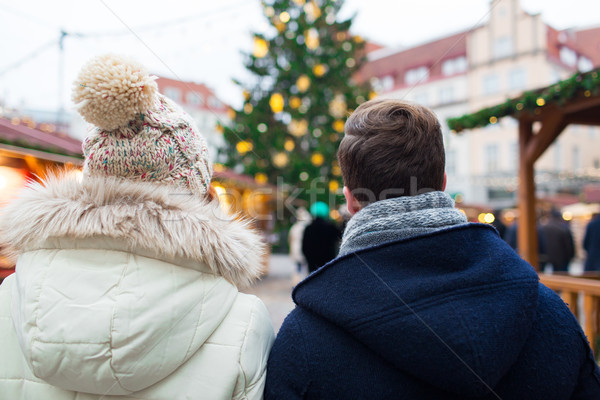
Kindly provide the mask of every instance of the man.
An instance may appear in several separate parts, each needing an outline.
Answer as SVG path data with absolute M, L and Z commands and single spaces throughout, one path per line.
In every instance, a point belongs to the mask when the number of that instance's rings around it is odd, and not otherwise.
M 290 313 L 279 332 L 269 359 L 265 394 L 267 399 L 480 399 L 600 399 L 600 374 L 587 342 L 576 320 L 559 297 L 539 282 L 536 272 L 512 250 L 490 225 L 470 224 L 445 193 L 444 152 L 440 124 L 428 108 L 395 100 L 374 100 L 360 105 L 347 121 L 338 156 L 345 184 L 344 191 L 352 217 L 344 233 L 339 256 L 300 283 L 292 294 L 297 307 Z
M 587 254 L 585 266 L 585 271 L 600 271 L 600 215 L 596 215 L 587 226 L 584 238 L 583 247 Z
M 323 202 L 316 202 L 311 205 L 310 211 L 313 218 L 312 222 L 306 227 L 303 233 L 302 247 L 302 251 L 307 261 L 309 274 L 313 272 L 336 257 L 340 238 L 340 231 L 333 223 L 329 221 L 329 207 Z
M 569 227 L 562 217 L 561 213 L 557 209 L 552 209 L 541 225 L 542 238 L 545 244 L 546 250 L 546 261 L 553 265 L 553 272 L 567 272 L 569 265 L 575 254 L 573 238 Z

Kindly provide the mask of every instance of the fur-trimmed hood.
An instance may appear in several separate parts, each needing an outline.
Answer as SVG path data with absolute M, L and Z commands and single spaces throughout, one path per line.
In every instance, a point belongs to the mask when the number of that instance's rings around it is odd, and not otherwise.
M 248 226 L 248 222 L 223 214 L 218 203 L 201 200 L 196 196 L 179 191 L 170 186 L 104 177 L 85 177 L 82 182 L 71 175 L 51 175 L 41 183 L 32 183 L 10 204 L 3 208 L 0 218 L 0 243 L 6 246 L 5 252 L 13 257 L 25 251 L 47 246 L 48 240 L 57 239 L 75 239 L 104 238 L 111 239 L 133 253 L 139 252 L 163 259 L 181 259 L 194 268 L 203 268 L 202 264 L 208 266 L 213 273 L 220 275 L 236 286 L 246 285 L 261 275 L 265 247 L 259 235 Z

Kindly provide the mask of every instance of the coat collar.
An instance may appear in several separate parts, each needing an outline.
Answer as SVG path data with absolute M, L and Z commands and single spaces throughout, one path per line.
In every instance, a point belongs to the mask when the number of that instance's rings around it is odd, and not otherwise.
M 249 228 L 249 222 L 224 214 L 217 202 L 208 202 L 188 193 L 183 193 L 172 187 L 109 177 L 87 177 L 81 182 L 74 177 L 64 174 L 48 176 L 42 183 L 33 182 L 10 204 L 3 208 L 0 214 L 0 242 L 6 245 L 5 253 L 14 257 L 22 252 L 44 247 L 60 238 L 72 242 L 79 239 L 101 238 L 121 242 L 128 251 L 154 255 L 159 258 L 187 260 L 186 264 L 205 264 L 214 273 L 221 275 L 236 286 L 243 286 L 260 276 L 263 270 L 262 264 L 265 247 L 258 233 Z

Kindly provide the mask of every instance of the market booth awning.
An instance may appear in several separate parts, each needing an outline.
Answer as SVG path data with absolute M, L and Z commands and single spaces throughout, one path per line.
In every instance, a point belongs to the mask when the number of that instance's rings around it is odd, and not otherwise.
M 538 241 L 536 228 L 534 164 L 569 124 L 592 125 L 600 125 L 600 68 L 586 73 L 578 73 L 567 79 L 541 89 L 526 92 L 520 96 L 491 107 L 485 108 L 474 113 L 448 119 L 448 125 L 455 133 L 497 123 L 500 118 L 510 116 L 518 120 L 519 124 L 519 180 L 518 203 L 519 214 L 518 237 L 518 244 L 520 255 L 533 266 L 538 266 Z M 539 123 L 539 128 L 534 130 L 534 123 Z

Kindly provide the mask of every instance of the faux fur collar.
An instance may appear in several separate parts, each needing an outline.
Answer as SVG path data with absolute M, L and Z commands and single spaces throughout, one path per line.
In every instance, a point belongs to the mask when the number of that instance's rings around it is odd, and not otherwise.
M 183 258 L 207 265 L 213 272 L 224 277 L 236 286 L 243 286 L 260 276 L 265 248 L 260 236 L 248 226 L 248 222 L 224 214 L 217 203 L 203 201 L 190 194 L 174 192 L 173 187 L 104 177 L 87 177 L 81 182 L 72 176 L 49 176 L 43 183 L 32 183 L 10 204 L 2 209 L 0 216 L 0 242 L 7 246 L 7 253 L 14 256 L 26 250 L 40 248 L 48 239 L 57 238 L 82 239 L 97 237 L 117 239 L 127 244 L 127 249 L 134 252 L 138 249 L 146 253 L 150 251 L 160 257 L 171 259 Z

